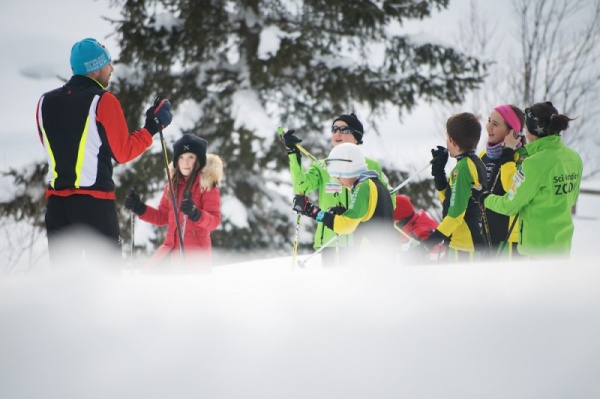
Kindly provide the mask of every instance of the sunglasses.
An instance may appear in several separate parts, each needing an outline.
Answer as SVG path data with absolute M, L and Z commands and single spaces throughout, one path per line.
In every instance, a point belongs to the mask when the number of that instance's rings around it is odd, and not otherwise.
M 347 126 L 339 126 L 333 125 L 331 128 L 331 133 L 334 134 L 337 132 L 338 132 L 341 134 L 352 134 L 354 130 Z

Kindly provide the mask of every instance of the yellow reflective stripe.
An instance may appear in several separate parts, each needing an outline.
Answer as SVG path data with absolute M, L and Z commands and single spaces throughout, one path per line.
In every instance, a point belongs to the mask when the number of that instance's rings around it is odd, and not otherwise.
M 48 155 L 49 161 L 50 159 L 49 171 L 51 171 L 53 177 L 50 183 L 50 186 L 54 188 L 54 184 L 57 177 L 58 176 L 56 170 L 56 162 L 46 133 L 43 124 L 43 120 L 41 124 L 40 122 L 40 128 L 43 134 L 44 141 L 45 145 L 44 146 Z
M 75 172 L 76 174 L 76 179 L 74 185 L 75 189 L 80 187 L 81 174 L 83 167 L 85 155 L 85 151 L 87 142 L 89 121 L 90 119 L 88 114 L 79 145 Z

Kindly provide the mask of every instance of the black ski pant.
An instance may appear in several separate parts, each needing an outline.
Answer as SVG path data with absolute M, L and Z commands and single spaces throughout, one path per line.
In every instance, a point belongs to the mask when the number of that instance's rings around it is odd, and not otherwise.
M 97 263 L 115 266 L 114 261 L 121 261 L 121 242 L 115 200 L 99 199 L 86 195 L 72 195 L 66 197 L 52 196 L 48 197 L 45 221 L 48 243 L 49 256 L 51 264 L 56 266 L 71 262 L 79 262 L 83 259 L 90 263 Z

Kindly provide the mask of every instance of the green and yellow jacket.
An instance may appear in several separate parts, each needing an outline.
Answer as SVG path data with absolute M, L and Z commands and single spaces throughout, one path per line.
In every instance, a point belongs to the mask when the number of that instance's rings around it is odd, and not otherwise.
M 351 196 L 348 190 L 329 176 L 328 171 L 314 161 L 306 171 L 303 170 L 299 159 L 295 153 L 289 154 L 290 170 L 295 194 L 303 194 L 307 195 L 315 190 L 318 190 L 318 205 L 321 209 L 326 210 L 335 206 L 341 206 L 349 210 Z M 319 222 L 316 229 L 314 240 L 314 248 L 319 248 L 334 237 L 335 233 L 321 222 Z M 380 181 L 391 191 L 388 180 L 382 171 L 379 163 L 369 158 L 365 158 L 368 169 L 377 172 Z M 348 246 L 353 246 L 353 239 L 352 234 L 342 233 L 339 238 L 339 246 L 343 247 Z M 394 208 L 395 206 L 395 195 L 390 195 Z M 328 246 L 336 246 L 335 241 Z M 320 160 L 322 164 L 325 164 L 324 160 Z
M 393 227 L 393 216 L 394 210 L 392 200 L 387 187 L 379 180 L 376 172 L 370 170 L 363 173 L 356 178 L 350 193 L 350 202 L 346 211 L 340 215 L 325 211 L 322 216 L 322 224 L 328 229 L 342 236 L 353 233 L 354 247 L 360 249 L 376 249 L 381 246 L 389 247 L 388 243 L 397 239 Z
M 474 252 L 476 248 L 483 251 L 487 245 L 482 233 L 481 218 L 481 211 L 479 205 L 473 200 L 472 189 L 481 189 L 486 187 L 486 177 L 485 166 L 473 151 L 456 157 L 457 163 L 450 175 L 447 188 L 438 192 L 443 208 L 443 219 L 436 230 L 450 238 L 449 248 L 466 252 Z

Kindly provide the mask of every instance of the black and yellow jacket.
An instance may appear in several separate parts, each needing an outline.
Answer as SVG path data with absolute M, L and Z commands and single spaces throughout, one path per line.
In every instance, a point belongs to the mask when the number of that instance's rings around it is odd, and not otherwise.
M 483 162 L 486 169 L 487 189 L 493 194 L 502 196 L 509 190 L 512 185 L 513 178 L 517 171 L 517 162 L 520 156 L 514 149 L 504 148 L 500 157 L 496 159 L 489 158 L 485 149 L 479 155 Z M 486 208 L 486 215 L 489 228 L 491 241 L 494 248 L 498 247 L 500 243 L 506 240 L 508 232 L 515 216 L 506 216 L 498 213 Z M 518 229 L 514 228 L 507 242 L 514 243 L 518 243 Z
M 113 160 L 119 163 L 124 163 L 135 158 L 146 150 L 153 142 L 151 134 L 145 128 L 130 134 L 120 102 L 111 92 L 104 90 L 101 84 L 90 77 L 75 74 L 64 86 L 44 94 L 39 100 L 36 115 L 39 137 L 46 151 L 48 163 L 47 186 L 46 196 L 67 196 L 77 194 L 83 194 L 102 199 L 114 199 Z

